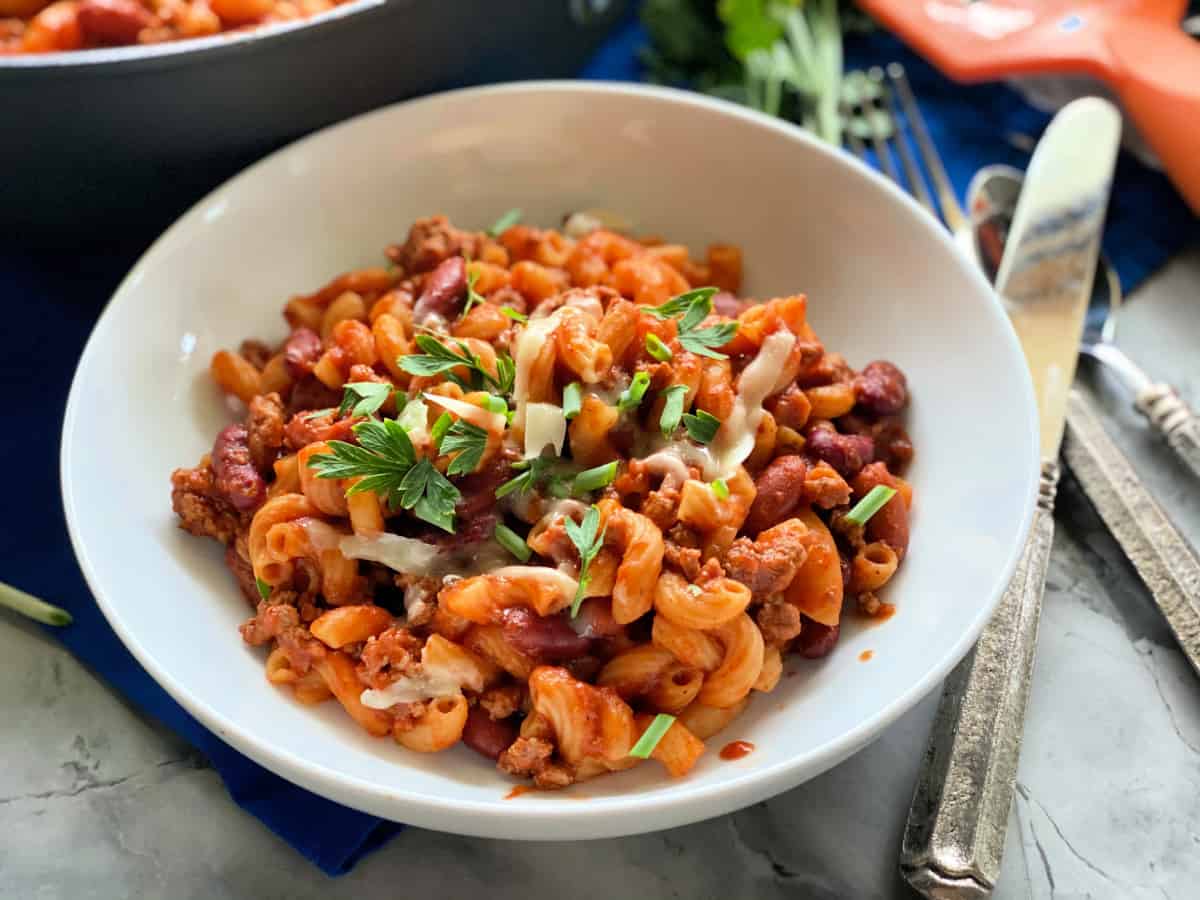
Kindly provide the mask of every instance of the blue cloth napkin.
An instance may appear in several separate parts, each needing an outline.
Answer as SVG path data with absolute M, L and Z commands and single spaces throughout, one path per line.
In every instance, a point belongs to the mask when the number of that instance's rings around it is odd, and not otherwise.
M 116 243 L 99 253 L 33 252 L 8 243 L 0 251 L 0 302 L 9 315 L 9 340 L 0 359 L 0 383 L 8 386 L 9 435 L 0 445 L 0 467 L 9 474 L 7 493 L 11 509 L 22 511 L 0 534 L 3 579 L 71 610 L 76 624 L 53 632 L 77 657 L 140 708 L 175 731 L 207 756 L 236 801 L 329 875 L 347 872 L 358 860 L 404 827 L 347 809 L 284 781 L 233 750 L 191 717 L 158 687 L 123 647 L 98 610 L 71 554 L 60 504 L 53 495 L 63 410 L 74 365 L 103 303 L 145 246 Z M 849 65 L 858 66 L 899 59 L 906 63 L 933 135 L 960 192 L 975 169 L 989 161 L 1023 165 L 1024 155 L 1006 146 L 1001 135 L 1010 130 L 1036 135 L 1047 121 L 1003 86 L 964 88 L 951 85 L 885 35 L 877 35 L 848 47 Z M 1197 234 L 1197 225 L 1161 176 L 1123 159 L 1111 210 L 1106 245 L 1128 288 L 1133 286 Z M 586 68 L 584 77 L 634 81 L 640 76 L 635 54 L 646 38 L 632 17 Z
M 1004 84 L 961 85 L 948 80 L 887 32 L 848 37 L 844 62 L 847 70 L 898 61 L 904 64 L 929 131 L 961 201 L 972 175 L 985 164 L 1004 163 L 1024 170 L 1030 155 L 1009 143 L 1007 135 L 1039 136 L 1051 117 L 1030 107 L 1016 92 Z M 1120 157 L 1105 229 L 1104 249 L 1119 274 L 1125 292 L 1130 292 L 1171 257 L 1200 236 L 1200 220 L 1193 216 L 1163 174 L 1149 169 L 1124 152 Z M 583 78 L 626 81 L 639 81 L 643 73 L 637 61 L 637 50 L 647 43 L 646 32 L 632 18 L 611 38 L 582 73 Z

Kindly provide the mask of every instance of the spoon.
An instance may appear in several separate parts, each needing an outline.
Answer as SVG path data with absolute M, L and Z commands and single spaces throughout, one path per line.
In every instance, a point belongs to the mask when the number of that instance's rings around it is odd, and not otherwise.
M 1143 369 L 1115 343 L 1116 315 L 1122 301 L 1122 291 L 1115 270 L 1102 255 L 1097 264 L 1080 351 L 1103 364 L 1121 380 L 1134 398 L 1134 405 L 1195 475 L 1200 478 L 1200 421 L 1171 385 L 1153 382 Z M 991 281 L 995 279 L 1023 179 L 1022 172 L 1009 166 L 992 165 L 981 168 L 972 179 L 967 192 L 967 208 L 972 221 L 974 235 L 973 248 L 978 262 Z

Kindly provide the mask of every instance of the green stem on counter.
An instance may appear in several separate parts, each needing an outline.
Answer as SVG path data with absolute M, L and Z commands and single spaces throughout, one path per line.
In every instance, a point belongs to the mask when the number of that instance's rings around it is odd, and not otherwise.
M 73 618 L 69 612 L 5 583 L 0 582 L 0 607 L 5 607 L 36 621 L 53 626 L 64 626 L 72 623 Z

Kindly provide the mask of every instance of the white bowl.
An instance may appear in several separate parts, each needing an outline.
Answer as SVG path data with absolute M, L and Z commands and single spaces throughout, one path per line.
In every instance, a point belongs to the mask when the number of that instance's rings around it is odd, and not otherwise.
M 1031 518 L 1036 478 L 1035 411 L 1022 353 L 992 291 L 931 218 L 892 185 L 846 156 L 786 124 L 701 96 L 662 89 L 582 83 L 526 83 L 450 93 L 390 107 L 319 133 L 276 153 L 212 193 L 173 226 L 135 265 L 98 323 L 79 364 L 66 413 L 62 452 L 63 501 L 76 554 L 105 615 L 132 653 L 172 696 L 223 739 L 273 771 L 330 799 L 395 820 L 465 834 L 524 839 L 575 839 L 622 835 L 678 825 L 741 808 L 809 779 L 862 747 L 936 685 L 974 642 L 1012 572 Z M 214 543 L 183 534 L 170 511 L 168 475 L 175 466 L 193 465 L 230 417 L 206 374 L 210 354 L 247 336 L 283 337 L 282 301 L 348 268 L 379 263 L 384 245 L 403 238 L 412 219 L 441 211 L 463 226 L 482 227 L 514 205 L 533 223 L 556 224 L 564 212 L 594 206 L 623 212 L 645 233 L 661 234 L 699 249 L 715 239 L 741 244 L 747 261 L 746 294 L 762 297 L 804 290 L 818 335 L 856 366 L 884 357 L 904 368 L 914 397 L 909 424 L 917 452 L 909 472 L 916 498 L 910 554 L 886 595 L 899 612 L 883 625 L 861 626 L 850 614 L 837 650 L 825 661 L 792 660 L 776 692 L 759 696 L 686 779 L 672 780 L 655 764 L 553 793 L 503 799 L 513 784 L 465 747 L 427 757 L 367 736 L 333 703 L 313 709 L 295 703 L 263 678 L 263 653 L 242 643 L 236 626 L 249 615 Z M 738 762 L 721 761 L 715 751 L 732 739 L 749 739 L 758 749 Z

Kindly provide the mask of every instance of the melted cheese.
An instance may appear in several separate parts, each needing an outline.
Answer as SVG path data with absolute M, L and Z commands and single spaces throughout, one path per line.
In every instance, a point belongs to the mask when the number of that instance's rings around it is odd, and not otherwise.
M 689 479 L 690 475 L 688 465 L 683 459 L 681 451 L 677 445 L 672 445 L 648 456 L 641 460 L 649 473 L 665 479 L 669 477 L 673 479 L 676 485 L 681 485 Z
M 544 448 L 548 446 L 552 447 L 555 456 L 561 455 L 567 432 L 567 423 L 562 407 L 548 403 L 537 402 L 526 404 L 526 411 L 523 458 L 528 459 L 540 456 Z
M 514 355 L 515 370 L 513 392 L 515 408 L 512 426 L 519 430 L 524 428 L 532 368 L 543 347 L 560 323 L 559 310 L 543 318 L 530 319 L 518 337 Z
M 710 447 L 714 466 L 705 472 L 706 477 L 731 477 L 740 465 L 753 451 L 756 433 L 764 414 L 762 403 L 776 391 L 778 381 L 796 341 L 796 337 L 790 331 L 779 330 L 766 337 L 757 356 L 742 372 L 737 384 L 737 394 L 732 412 L 723 423 Z
M 365 689 L 360 696 L 360 700 L 364 706 L 374 709 L 385 710 L 398 703 L 410 703 L 461 694 L 461 683 L 453 673 L 424 670 L 410 676 L 403 676 L 383 689 Z

